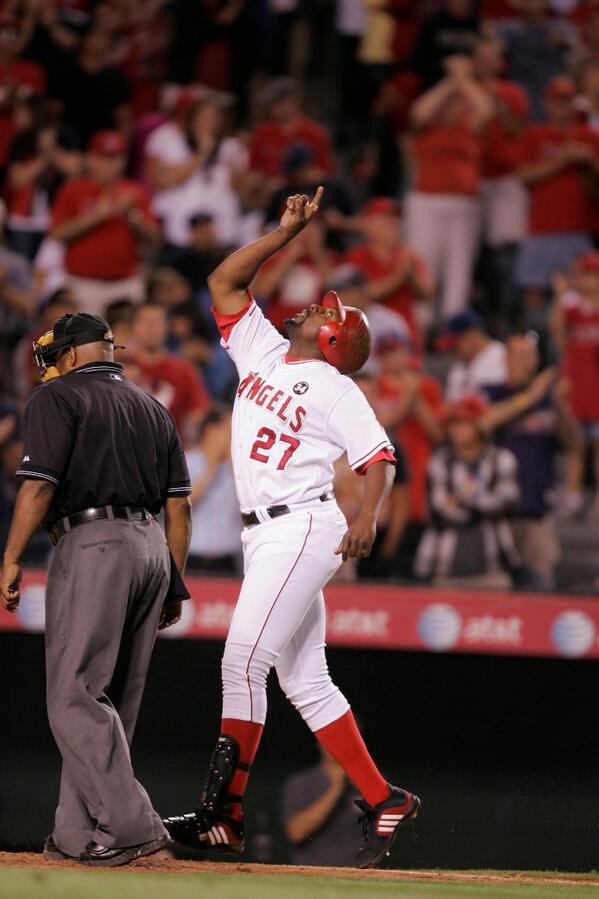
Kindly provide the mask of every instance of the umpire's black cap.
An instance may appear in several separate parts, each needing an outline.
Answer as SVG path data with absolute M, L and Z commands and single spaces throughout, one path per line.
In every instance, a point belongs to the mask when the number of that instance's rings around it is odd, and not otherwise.
M 40 369 L 54 365 L 61 351 L 68 348 L 85 344 L 105 341 L 110 343 L 114 342 L 113 334 L 109 324 L 104 318 L 98 315 L 80 312 L 82 313 L 70 313 L 56 320 L 53 327 L 52 340 L 44 345 L 34 344 L 34 354 L 36 363 Z

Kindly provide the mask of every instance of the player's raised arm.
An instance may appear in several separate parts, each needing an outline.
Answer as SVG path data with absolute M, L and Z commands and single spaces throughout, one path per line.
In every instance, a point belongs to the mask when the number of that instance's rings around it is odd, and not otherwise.
M 226 315 L 235 315 L 247 304 L 247 290 L 261 265 L 272 255 L 283 247 L 307 226 L 318 209 L 324 190 L 321 185 L 317 190 L 311 201 L 306 195 L 295 195 L 288 198 L 286 207 L 278 228 L 254 242 L 239 249 L 224 260 L 211 274 L 208 279 L 208 284 L 216 311 Z

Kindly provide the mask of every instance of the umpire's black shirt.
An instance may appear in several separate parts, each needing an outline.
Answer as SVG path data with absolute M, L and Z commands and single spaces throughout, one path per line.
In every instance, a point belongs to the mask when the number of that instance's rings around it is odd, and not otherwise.
M 191 492 L 188 470 L 179 436 L 170 413 L 157 401 L 127 380 L 121 364 L 101 361 L 89 363 L 41 385 L 32 394 L 25 409 L 24 454 L 17 476 L 44 479 L 57 486 L 46 525 L 82 509 L 109 505 L 143 507 L 156 514 L 162 509 L 168 496 L 184 496 Z

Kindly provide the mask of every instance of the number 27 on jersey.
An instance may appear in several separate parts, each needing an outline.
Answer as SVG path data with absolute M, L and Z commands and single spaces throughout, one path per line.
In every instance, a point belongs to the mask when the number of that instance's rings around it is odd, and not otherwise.
M 271 454 L 270 452 L 277 441 L 277 436 L 274 431 L 266 427 L 262 427 L 258 432 L 250 454 L 251 459 L 265 464 L 269 462 Z M 281 434 L 277 443 L 287 446 L 278 459 L 277 470 L 284 470 L 292 456 L 299 447 L 301 442 L 298 438 L 285 434 Z

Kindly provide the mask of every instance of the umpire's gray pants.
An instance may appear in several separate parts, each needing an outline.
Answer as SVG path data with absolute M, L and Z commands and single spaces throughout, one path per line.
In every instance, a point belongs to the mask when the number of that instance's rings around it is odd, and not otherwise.
M 170 565 L 167 543 L 158 524 L 152 519 L 144 521 L 102 520 L 81 525 L 64 535 L 56 546 L 49 571 L 46 598 L 46 643 L 47 705 L 50 725 L 63 760 L 60 794 L 53 837 L 58 847 L 68 855 L 77 856 L 91 839 L 106 847 L 130 846 L 153 840 L 166 832 L 145 791 L 133 774 L 129 749 L 135 727 L 160 614 L 169 581 Z

